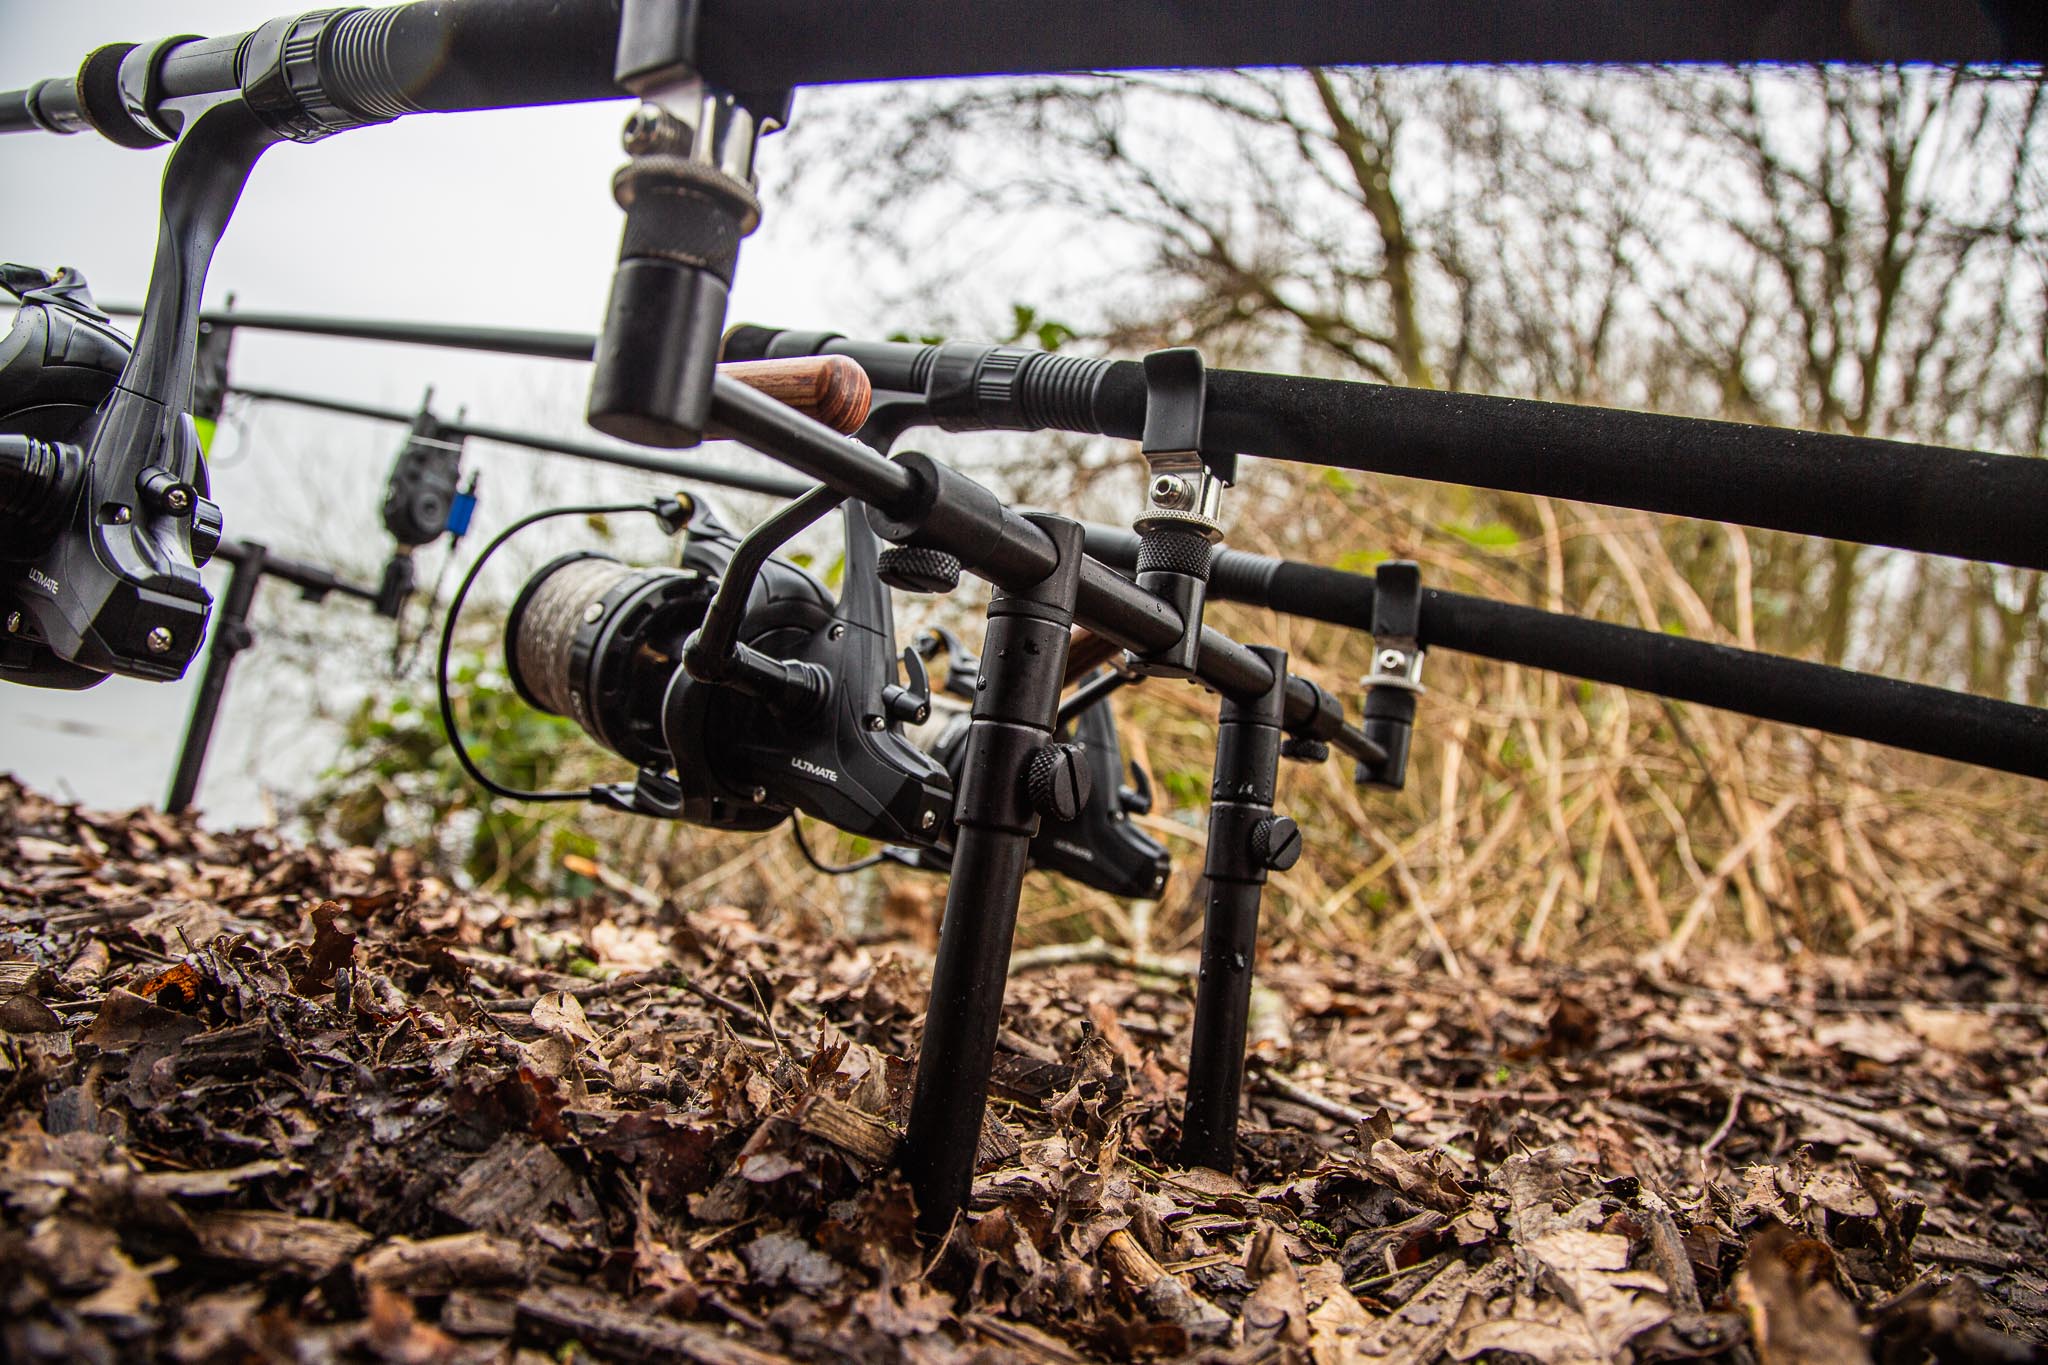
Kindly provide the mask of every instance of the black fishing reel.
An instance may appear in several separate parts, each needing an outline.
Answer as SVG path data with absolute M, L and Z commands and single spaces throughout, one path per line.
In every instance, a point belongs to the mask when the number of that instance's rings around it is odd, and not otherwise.
M 0 284 L 22 304 L 0 348 L 0 535 L 0 678 L 42 687 L 77 689 L 93 686 L 113 672 L 157 680 L 178 678 L 200 644 L 211 603 L 196 571 L 216 550 L 222 533 L 196 431 L 183 413 L 172 420 L 143 400 L 113 401 L 132 352 L 130 342 L 93 303 L 82 276 L 69 268 L 50 275 L 26 266 L 0 265 Z M 160 423 L 155 439 L 134 429 L 138 423 Z
M 902 733 L 929 716 L 929 685 L 921 661 L 907 652 L 908 682 L 898 684 L 888 598 L 874 571 L 875 542 L 859 507 L 850 510 L 843 594 L 837 599 L 815 575 L 782 557 L 753 558 L 700 502 L 678 568 L 636 568 L 588 551 L 562 556 L 541 569 L 523 588 L 508 619 L 504 650 L 520 697 L 543 711 L 571 718 L 596 741 L 639 767 L 635 783 L 602 789 L 601 799 L 622 809 L 729 830 L 770 829 L 796 809 L 851 833 L 891 844 L 924 844 L 941 836 L 950 823 L 954 784 L 943 767 Z M 735 614 L 734 646 L 771 667 L 782 686 L 698 678 L 684 665 L 687 645 L 714 615 L 714 601 Z

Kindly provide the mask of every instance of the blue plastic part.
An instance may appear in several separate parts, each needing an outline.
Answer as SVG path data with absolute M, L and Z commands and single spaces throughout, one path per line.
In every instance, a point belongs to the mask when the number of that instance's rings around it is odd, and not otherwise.
M 457 493 L 451 502 L 446 525 L 447 532 L 452 536 L 459 538 L 467 533 L 478 501 L 476 494 L 467 491 Z

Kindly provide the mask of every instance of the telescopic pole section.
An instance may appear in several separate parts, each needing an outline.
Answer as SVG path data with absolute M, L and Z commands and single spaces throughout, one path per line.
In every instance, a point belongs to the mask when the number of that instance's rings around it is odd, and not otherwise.
M 228 584 L 217 609 L 207 659 L 185 730 L 174 776 L 165 805 L 167 813 L 178 814 L 188 810 L 194 797 L 231 670 L 237 655 L 253 643 L 254 635 L 247 622 L 256 591 L 264 575 L 268 549 L 258 542 L 241 542 L 239 555 L 233 562 Z
M 1022 882 L 1042 810 L 1064 810 L 1068 819 L 1085 799 L 1086 770 L 1069 747 L 1052 743 L 1083 554 L 1080 525 L 1054 516 L 1030 518 L 1052 540 L 1058 559 L 1051 573 L 1033 585 L 997 592 L 988 607 L 980 691 L 976 696 L 954 812 L 958 831 L 901 1163 L 915 1196 L 920 1227 L 930 1235 L 942 1235 L 969 1199 L 985 1110 Z
M 1284 684 L 1278 682 L 1263 695 L 1251 698 L 1225 698 L 1221 706 L 1204 872 L 1208 888 L 1180 1157 L 1183 1162 L 1229 1172 L 1234 1166 L 1260 902 L 1268 870 L 1291 866 L 1302 849 L 1295 823 L 1273 813 L 1285 702 Z M 1285 680 L 1287 655 L 1276 647 L 1254 646 L 1277 680 Z

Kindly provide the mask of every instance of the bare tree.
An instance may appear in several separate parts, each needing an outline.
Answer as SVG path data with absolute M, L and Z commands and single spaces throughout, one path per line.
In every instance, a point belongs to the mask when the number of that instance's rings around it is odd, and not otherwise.
M 1116 345 L 1197 341 L 1222 357 L 1401 384 L 1627 405 L 2038 455 L 2048 417 L 2048 210 L 2039 158 L 2048 106 L 2040 77 L 1966 71 L 1306 71 L 942 86 L 911 106 L 871 107 L 845 125 L 865 151 L 809 161 L 855 169 L 879 209 L 861 224 L 950 282 L 995 233 L 1014 244 L 1018 213 L 1039 215 L 1039 249 L 1069 261 L 1088 243 L 1105 264 L 1072 294 L 1048 277 L 1049 302 Z M 1748 568 L 1730 577 L 1719 541 L 1678 530 L 1669 547 L 1723 622 L 1742 617 L 1772 646 L 2027 697 L 2041 694 L 2044 624 L 2038 575 L 1913 562 L 1851 546 L 1764 535 L 1747 541 Z M 906 229 L 906 206 L 948 194 L 941 249 Z M 1567 567 L 1575 596 L 1596 595 L 1605 560 L 1583 553 Z M 1505 499 L 1486 511 L 1532 535 L 1539 529 L 1525 502 Z M 1935 590 L 1970 607 L 1940 620 L 1909 608 Z M 1440 500 L 1405 504 L 1419 532 L 1443 521 Z M 1757 593 L 1757 608 L 1731 601 L 1735 578 Z

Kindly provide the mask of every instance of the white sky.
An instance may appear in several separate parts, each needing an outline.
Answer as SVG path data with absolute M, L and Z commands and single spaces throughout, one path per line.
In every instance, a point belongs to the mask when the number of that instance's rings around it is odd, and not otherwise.
M 264 310 L 581 330 L 600 324 L 622 222 L 610 193 L 624 103 L 413 118 L 308 145 L 273 148 L 258 164 L 209 273 L 207 301 Z M 389 548 L 377 519 L 383 478 L 399 439 L 396 428 L 269 408 L 217 442 L 214 481 L 230 535 L 369 572 Z M 100 301 L 140 302 L 152 262 L 163 151 L 130 152 L 89 135 L 23 135 L 0 140 L 0 260 L 83 269 Z M 586 367 L 423 349 L 250 334 L 237 337 L 232 374 L 240 382 L 410 407 L 431 383 L 439 411 L 580 435 Z M 0 686 L 0 765 L 39 787 L 107 806 L 162 800 L 199 665 L 174 686 L 115 679 L 79 695 Z M 831 248 L 830 206 L 812 195 L 801 208 L 775 203 L 743 251 L 731 318 L 868 333 L 880 326 L 878 294 L 862 264 Z M 107 41 L 144 41 L 174 30 L 213 35 L 245 30 L 292 8 L 281 0 L 97 0 L 89 5 L 0 0 L 0 89 L 72 71 L 86 52 Z M 324 681 L 263 668 L 261 645 L 239 661 L 201 795 L 217 819 L 261 817 L 261 781 L 293 788 L 334 757 L 332 731 L 303 732 L 309 693 Z M 486 470 L 484 530 L 557 495 L 646 487 L 560 460 L 543 466 L 501 450 L 470 459 Z M 259 605 L 258 630 L 314 636 L 352 606 L 301 607 L 288 588 L 269 587 Z M 793 129 L 766 144 L 764 164 L 804 131 L 804 94 Z

